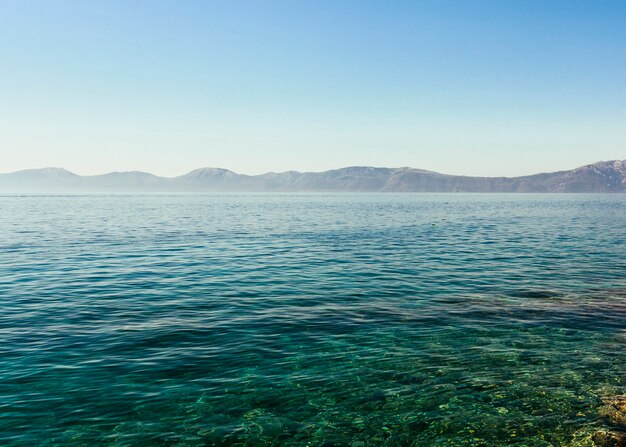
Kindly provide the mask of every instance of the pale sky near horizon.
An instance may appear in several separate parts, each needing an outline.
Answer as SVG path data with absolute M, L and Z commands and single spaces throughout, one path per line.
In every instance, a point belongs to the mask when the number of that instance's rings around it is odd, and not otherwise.
M 166 176 L 179 175 L 203 166 L 221 167 L 248 174 L 287 170 L 316 171 L 354 165 L 408 166 L 453 174 L 511 176 L 572 168 L 595 161 L 626 158 L 626 1 L 513 0 L 509 1 L 272 1 L 60 1 L 4 0 L 0 4 L 0 172 L 57 165 L 83 175 L 136 169 Z

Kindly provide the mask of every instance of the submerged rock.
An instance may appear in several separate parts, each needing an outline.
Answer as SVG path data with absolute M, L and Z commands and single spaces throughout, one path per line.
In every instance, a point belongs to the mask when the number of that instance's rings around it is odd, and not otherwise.
M 626 447 L 626 433 L 610 431 L 599 431 L 594 433 L 592 437 L 593 442 L 596 447 Z
M 626 426 L 626 395 L 615 395 L 603 399 L 604 406 L 600 408 L 600 415 L 607 417 L 610 422 L 615 425 L 619 425 Z
M 626 395 L 612 395 L 602 399 L 604 405 L 599 410 L 599 414 L 607 419 L 610 424 L 621 430 L 626 428 Z M 600 447 L 626 447 L 626 431 L 608 430 L 596 431 L 592 436 L 592 440 L 595 446 Z

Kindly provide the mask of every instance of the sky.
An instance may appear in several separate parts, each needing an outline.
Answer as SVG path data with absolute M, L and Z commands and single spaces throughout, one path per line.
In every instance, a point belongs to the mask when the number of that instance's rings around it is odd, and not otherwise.
M 626 158 L 626 2 L 592 0 L 396 1 L 342 0 L 228 1 L 4 0 L 0 2 L 0 172 L 52 166 L 83 174 L 139 170 L 172 177 L 200 167 L 220 167 L 247 174 L 289 170 L 316 171 L 356 165 L 396 167 L 407 166 L 452 174 L 509 176 L 567 169 L 597 161 Z

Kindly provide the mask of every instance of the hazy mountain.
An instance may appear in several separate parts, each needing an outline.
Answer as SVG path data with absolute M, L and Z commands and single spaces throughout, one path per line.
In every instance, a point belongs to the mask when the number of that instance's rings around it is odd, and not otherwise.
M 151 189 L 153 188 L 167 190 L 167 179 L 148 173 L 135 171 L 129 172 L 112 172 L 107 174 L 81 177 L 80 186 L 87 189 L 92 188 L 106 190 L 122 190 Z
M 221 191 L 253 191 L 260 190 L 262 186 L 257 177 L 234 173 L 230 170 L 218 168 L 201 168 L 192 171 L 182 176 L 171 179 L 174 187 L 180 190 L 198 190 Z
M 626 192 L 626 160 L 595 163 L 571 170 L 517 177 L 477 177 L 450 175 L 412 168 L 393 168 L 351 167 L 321 172 L 302 172 L 292 171 L 277 173 L 272 172 L 254 176 L 238 174 L 225 169 L 213 168 L 201 168 L 178 177 L 166 178 L 143 172 L 116 172 L 92 176 L 80 176 L 61 168 L 30 169 L 7 174 L 0 174 L 0 192 L 96 192 L 117 191 L 121 192 L 232 191 L 269 192 L 344 191 L 419 192 Z
M 0 191 L 45 191 L 72 190 L 80 187 L 81 176 L 75 174 L 62 168 L 51 168 L 31 169 L 19 171 L 7 174 L 0 174 Z

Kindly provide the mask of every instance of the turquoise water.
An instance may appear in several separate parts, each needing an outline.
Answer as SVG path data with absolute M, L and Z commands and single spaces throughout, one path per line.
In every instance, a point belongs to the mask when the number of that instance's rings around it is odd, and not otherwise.
M 194 446 L 217 445 L 270 446 L 592 446 L 592 433 L 613 426 L 599 412 L 603 397 L 626 392 L 626 195 L 280 194 L 271 195 L 168 195 L 0 196 L 0 446 Z

